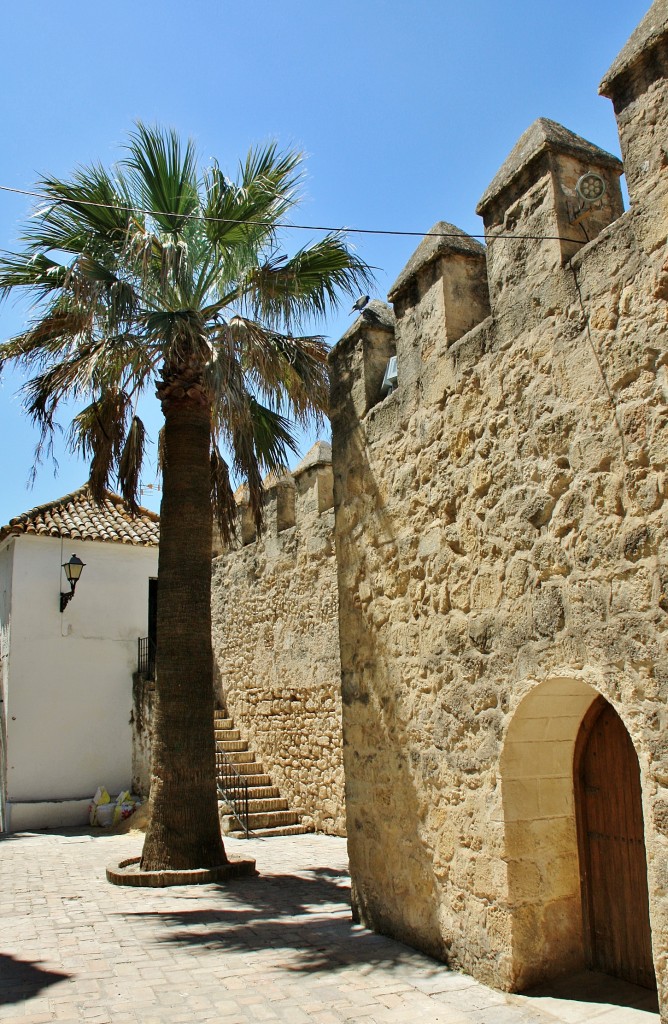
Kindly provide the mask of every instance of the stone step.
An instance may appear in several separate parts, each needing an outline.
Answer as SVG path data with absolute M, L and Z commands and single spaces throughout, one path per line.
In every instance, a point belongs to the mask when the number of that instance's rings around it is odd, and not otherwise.
M 239 730 L 231 728 L 227 729 L 221 729 L 216 726 L 215 730 L 215 737 L 218 742 L 222 742 L 228 740 L 238 740 L 242 738 Z
M 260 828 L 252 830 L 252 834 L 248 838 L 267 838 L 292 835 L 301 835 L 313 832 L 314 830 L 313 826 L 307 826 L 299 824 L 289 825 L 279 826 L 275 828 Z M 244 831 L 241 829 L 236 819 L 232 819 L 231 823 L 232 827 L 227 830 L 227 834 L 232 838 L 246 838 Z
M 231 751 L 225 759 L 220 753 L 216 753 L 216 762 L 220 763 L 226 760 L 236 767 L 241 764 L 250 763 L 259 763 L 254 760 L 256 755 L 248 749 L 244 750 Z
M 230 729 L 234 727 L 233 719 L 228 717 L 222 712 L 214 712 L 214 727 L 217 729 Z
M 267 799 L 280 798 L 280 792 L 277 786 L 271 785 L 249 785 L 248 786 L 249 799 Z
M 248 806 L 249 816 L 269 812 L 283 812 L 289 810 L 288 803 L 285 799 L 280 797 L 260 798 L 253 798 L 249 796 Z M 219 804 L 226 802 L 224 795 L 219 795 Z M 243 808 L 238 807 L 239 811 Z
M 249 785 L 272 785 L 271 777 L 264 771 L 262 764 L 255 762 L 249 762 L 247 763 L 240 763 L 235 765 L 236 772 L 243 776 Z M 218 769 L 217 774 L 218 779 L 222 778 L 222 772 Z
M 247 773 L 240 771 L 239 772 L 248 787 L 249 791 L 254 791 L 258 788 L 276 790 L 276 793 L 272 793 L 267 795 L 277 795 L 279 791 L 274 785 L 270 776 L 263 772 L 259 772 L 251 771 Z M 218 783 L 222 785 L 225 781 L 229 783 L 229 777 L 223 776 L 222 772 L 218 771 L 216 777 Z M 239 766 L 243 768 L 250 766 Z
M 248 793 L 249 805 L 256 801 L 277 800 L 283 800 L 277 787 L 271 785 L 263 786 L 248 786 Z M 225 791 L 220 784 L 219 779 L 219 800 L 223 800 Z
M 252 784 L 247 781 L 248 777 L 244 776 L 244 780 L 247 784 L 249 799 L 267 799 L 280 798 L 281 795 L 279 789 L 275 785 L 269 784 L 265 785 L 261 784 Z M 217 782 L 222 783 L 222 779 Z
M 248 751 L 248 742 L 239 738 L 228 738 L 220 740 L 217 740 L 218 751 L 229 752 Z
M 258 829 L 300 824 L 300 813 L 289 810 L 283 810 L 281 811 L 268 811 L 257 813 L 249 813 L 248 820 L 249 828 L 254 831 Z
M 271 811 L 287 811 L 289 808 L 287 800 L 281 797 L 261 798 L 251 797 L 249 793 L 249 814 L 252 814 Z

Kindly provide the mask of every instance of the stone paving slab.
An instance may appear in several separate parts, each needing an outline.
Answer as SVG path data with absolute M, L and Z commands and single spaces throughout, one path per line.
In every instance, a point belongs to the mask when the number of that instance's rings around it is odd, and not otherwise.
M 649 997 L 637 992 L 636 1007 L 597 1002 L 593 990 L 574 1000 L 572 988 L 528 997 L 498 993 L 393 940 L 369 932 L 351 921 L 345 839 L 312 835 L 225 842 L 230 854 L 255 857 L 261 876 L 227 883 L 157 890 L 115 887 L 104 880 L 106 863 L 139 854 L 143 837 L 71 830 L 57 833 L 33 833 L 0 837 L 0 1019 L 25 1024 L 177 1024 L 285 1022 L 295 1024 L 573 1024 L 594 1019 L 595 1024 L 659 1024 Z

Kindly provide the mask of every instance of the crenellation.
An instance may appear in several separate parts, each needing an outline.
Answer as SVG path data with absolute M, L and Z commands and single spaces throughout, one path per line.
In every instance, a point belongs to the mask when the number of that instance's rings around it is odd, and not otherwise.
M 487 284 L 484 246 L 454 225 L 440 220 L 431 228 L 391 288 L 388 297 L 393 304 L 399 334 L 404 345 L 408 344 L 411 333 L 410 318 L 418 306 L 423 308 L 425 297 L 435 285 L 437 292 L 427 317 L 422 314 L 420 336 L 425 358 L 429 358 L 429 349 L 433 346 L 432 335 L 440 342 L 444 338 L 449 346 L 489 314 L 489 300 Z
M 546 309 L 563 307 L 565 298 L 562 266 L 579 250 L 622 214 L 623 206 L 619 178 L 623 167 L 619 160 L 549 119 L 538 118 L 522 136 L 478 204 L 477 211 L 483 217 L 487 239 L 490 292 L 493 315 L 503 321 L 508 333 L 517 333 L 530 322 L 542 323 Z M 576 184 L 584 175 L 595 175 L 602 180 L 605 192 L 596 202 L 585 202 L 576 192 Z
M 276 497 L 276 527 L 277 533 L 281 533 L 286 530 L 296 525 L 296 488 L 293 476 L 288 476 L 277 483 L 274 489 Z
M 668 219 L 668 3 L 664 0 L 656 0 L 602 81 L 598 92 L 612 100 L 617 120 L 626 178 L 631 204 L 644 208 L 645 216 L 640 218 L 637 230 L 646 248 L 651 249 L 663 240 Z
M 314 514 L 321 514 L 333 509 L 333 484 L 331 462 L 331 449 L 328 443 L 319 441 L 293 471 L 277 479 L 272 475 L 265 481 L 263 504 L 264 527 L 263 538 L 275 540 L 282 533 L 303 522 L 308 523 Z M 214 537 L 213 555 L 215 556 L 255 543 L 259 537 L 256 521 L 250 507 L 248 488 L 242 485 L 235 494 L 238 506 L 237 535 L 228 546 L 223 545 L 219 536 Z
M 382 399 L 381 387 L 388 361 L 396 352 L 394 315 L 386 304 L 373 300 L 351 326 L 337 344 L 338 356 L 341 361 L 342 373 L 345 364 L 346 383 L 338 390 L 331 390 L 330 410 L 335 408 L 339 397 L 347 404 L 351 402 L 357 415 L 363 415 Z

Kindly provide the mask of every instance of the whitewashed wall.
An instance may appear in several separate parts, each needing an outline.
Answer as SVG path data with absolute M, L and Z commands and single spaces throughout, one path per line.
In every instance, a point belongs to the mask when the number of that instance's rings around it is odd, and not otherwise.
M 11 603 L 12 613 L 6 708 L 7 764 L 5 829 L 12 831 L 85 822 L 88 803 L 97 786 L 103 783 L 111 793 L 130 787 L 132 771 L 132 674 L 136 667 L 137 637 L 147 635 L 148 601 L 148 578 L 157 575 L 157 549 L 112 543 L 63 541 L 53 538 L 21 536 L 7 543 L 14 545 Z M 69 589 L 60 565 L 76 553 L 86 564 L 75 596 L 62 615 L 59 610 L 59 593 Z
M 11 619 L 11 587 L 14 540 L 11 539 L 0 546 L 0 831 L 5 831 L 6 753 L 5 712 L 7 696 L 7 687 L 9 656 L 9 643 Z

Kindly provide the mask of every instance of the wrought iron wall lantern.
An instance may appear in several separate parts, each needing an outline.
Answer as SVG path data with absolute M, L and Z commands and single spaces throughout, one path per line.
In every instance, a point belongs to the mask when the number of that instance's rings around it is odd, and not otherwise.
M 60 597 L 60 612 L 62 613 L 74 596 L 76 585 L 80 578 L 82 571 L 86 564 L 74 554 L 73 554 L 68 562 L 63 563 L 62 567 L 70 585 L 70 592 L 61 592 Z

